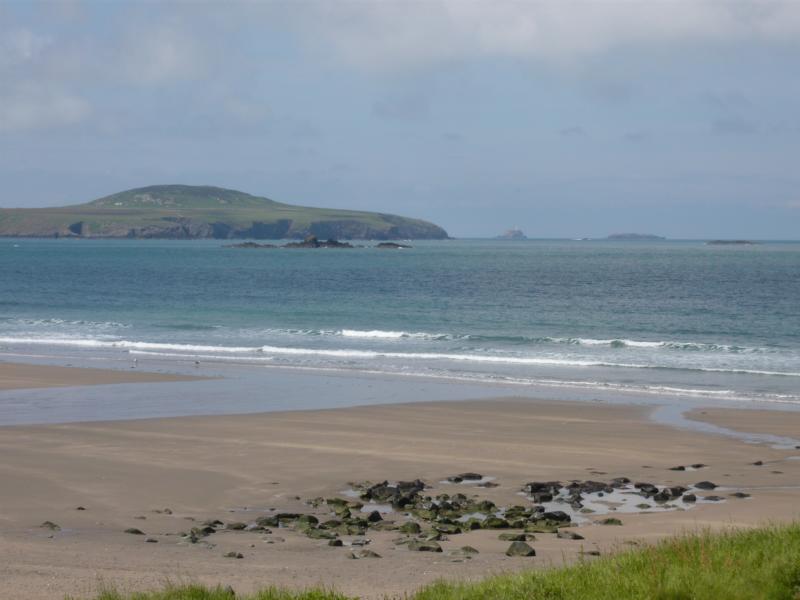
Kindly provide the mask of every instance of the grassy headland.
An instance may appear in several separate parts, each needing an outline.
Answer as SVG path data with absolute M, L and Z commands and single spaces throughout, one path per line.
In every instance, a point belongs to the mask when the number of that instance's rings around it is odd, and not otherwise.
M 62 207 L 21 209 L 0 209 L 0 236 L 17 237 L 179 238 L 244 238 L 267 239 L 302 238 L 311 233 L 322 239 L 447 239 L 447 233 L 441 228 L 426 221 L 381 213 L 296 206 L 232 190 L 208 186 L 160 185 L 129 190 L 101 198 L 88 203 Z
M 527 571 L 493 577 L 477 583 L 440 582 L 409 596 L 409 600 L 601 600 L 658 599 L 737 600 L 742 599 L 797 600 L 800 596 L 800 522 L 788 525 L 776 525 L 753 530 L 733 530 L 721 533 L 704 532 L 676 537 L 647 548 L 628 551 L 570 567 Z M 128 595 L 110 591 L 100 594 L 95 600 L 231 600 L 231 591 L 224 588 L 213 589 L 200 586 L 166 588 L 161 591 Z M 324 590 L 293 592 L 271 588 L 249 596 L 235 596 L 241 600 L 350 600 L 347 596 Z

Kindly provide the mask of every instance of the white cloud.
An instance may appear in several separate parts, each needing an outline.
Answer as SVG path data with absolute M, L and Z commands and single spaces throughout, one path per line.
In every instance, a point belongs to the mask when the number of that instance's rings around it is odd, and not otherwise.
M 86 118 L 91 112 L 89 104 L 81 98 L 61 90 L 35 84 L 23 84 L 0 93 L 0 132 L 29 130 L 74 124 Z
M 691 42 L 796 42 L 800 33 L 800 1 L 753 0 L 749 2 L 726 0 L 440 0 L 411 1 L 373 0 L 369 1 L 309 2 L 286 4 L 295 24 L 315 43 L 331 47 L 348 62 L 365 67 L 408 66 L 486 56 L 568 61 L 621 46 L 636 46 Z
M 129 82 L 139 84 L 156 84 L 179 80 L 193 79 L 203 74 L 209 58 L 203 47 L 187 28 L 168 23 L 136 27 L 128 30 L 118 50 L 118 55 L 115 67 L 120 68 L 116 75 Z
M 30 30 L 25 28 L 20 28 L 0 33 L 0 67 L 11 67 L 19 65 L 35 60 L 52 42 L 51 38 L 37 34 Z

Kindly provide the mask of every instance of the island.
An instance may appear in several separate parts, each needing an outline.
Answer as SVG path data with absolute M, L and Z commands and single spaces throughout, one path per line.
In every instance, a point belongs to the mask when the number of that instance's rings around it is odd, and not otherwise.
M 664 241 L 668 238 L 652 234 L 626 233 L 611 234 L 605 239 L 615 241 Z
M 124 191 L 86 203 L 61 207 L 0 209 L 0 236 L 9 237 L 198 239 L 203 238 L 230 239 L 304 239 L 310 235 L 320 239 L 372 239 L 376 240 L 409 239 L 449 239 L 448 233 L 442 228 L 427 221 L 384 213 L 299 206 L 284 203 L 234 190 L 210 186 L 158 185 Z
M 747 240 L 711 240 L 706 242 L 707 245 L 755 245 L 758 243 L 753 241 Z
M 527 236 L 523 232 L 523 231 L 517 228 L 513 228 L 508 230 L 501 235 L 498 236 L 494 239 L 503 240 L 528 240 Z

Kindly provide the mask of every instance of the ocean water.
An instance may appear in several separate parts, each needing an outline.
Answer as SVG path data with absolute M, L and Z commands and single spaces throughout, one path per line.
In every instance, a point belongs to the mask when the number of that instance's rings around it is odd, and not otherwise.
M 597 390 L 746 402 L 800 404 L 800 243 L 766 243 L 753 246 L 709 246 L 700 242 L 454 241 L 416 242 L 407 250 L 352 249 L 262 250 L 224 248 L 221 241 L 50 240 L 0 239 L 0 357 L 107 358 L 122 364 L 154 360 L 181 365 L 197 362 L 261 366 L 280 366 L 479 383 L 558 388 L 559 394 Z

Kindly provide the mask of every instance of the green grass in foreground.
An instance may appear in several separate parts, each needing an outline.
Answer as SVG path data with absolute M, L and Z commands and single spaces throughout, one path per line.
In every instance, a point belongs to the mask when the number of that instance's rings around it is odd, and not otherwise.
M 569 567 L 530 571 L 493 577 L 478 583 L 436 583 L 409 597 L 410 600 L 455 600 L 502 599 L 517 600 L 615 600 L 638 599 L 671 600 L 694 599 L 700 600 L 741 599 L 800 600 L 800 522 L 791 525 L 773 526 L 747 531 L 732 531 L 714 534 L 706 532 L 671 538 L 647 549 L 630 551 Z M 95 600 L 231 600 L 225 590 L 190 586 L 168 589 L 158 592 L 127 595 L 110 592 L 103 593 Z M 242 600 L 348 600 L 347 596 L 328 591 L 293 592 L 268 589 L 257 594 L 238 598 Z

